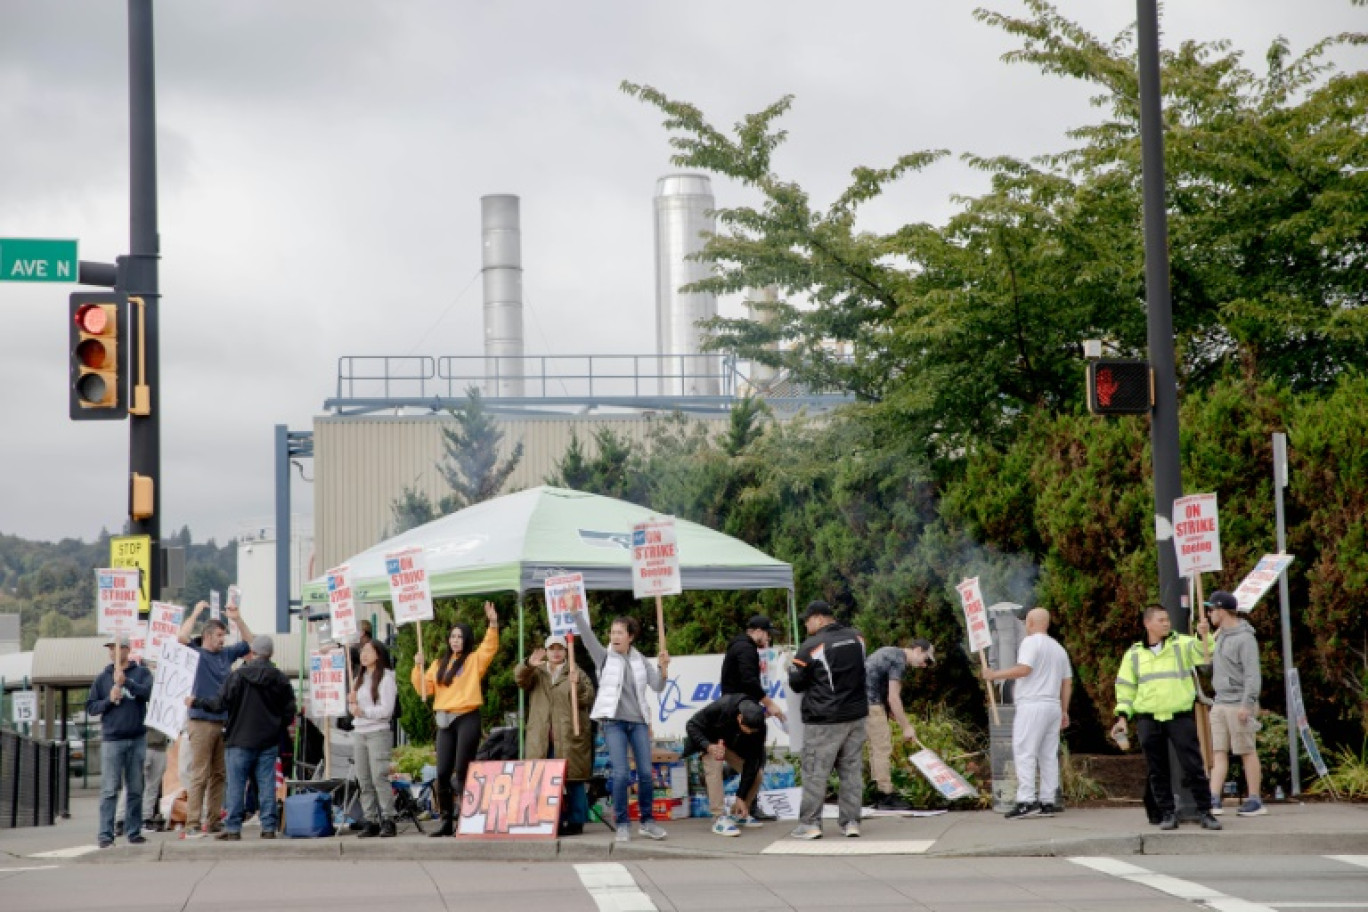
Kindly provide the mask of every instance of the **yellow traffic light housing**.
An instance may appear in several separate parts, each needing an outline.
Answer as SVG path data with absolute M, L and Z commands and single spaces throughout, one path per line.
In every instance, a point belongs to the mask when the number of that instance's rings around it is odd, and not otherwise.
M 126 373 L 126 352 L 121 349 L 120 340 L 126 321 L 126 302 L 122 297 L 106 293 L 78 293 L 70 295 L 69 308 L 70 360 L 70 387 L 69 412 L 71 420 L 121 420 L 127 415 Z

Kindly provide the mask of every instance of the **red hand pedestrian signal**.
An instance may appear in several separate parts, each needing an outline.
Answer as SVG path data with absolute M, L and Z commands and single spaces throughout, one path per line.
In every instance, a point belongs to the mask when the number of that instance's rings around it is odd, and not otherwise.
M 1087 369 L 1087 394 L 1089 411 L 1096 415 L 1147 414 L 1153 406 L 1152 373 L 1147 361 L 1107 359 L 1089 361 Z

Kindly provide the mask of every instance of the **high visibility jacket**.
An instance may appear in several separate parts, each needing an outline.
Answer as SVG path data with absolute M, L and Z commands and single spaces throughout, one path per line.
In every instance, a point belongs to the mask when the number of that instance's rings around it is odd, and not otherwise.
M 1123 657 L 1118 670 L 1115 688 L 1117 700 L 1116 715 L 1132 716 L 1136 714 L 1152 715 L 1157 721 L 1165 721 L 1192 708 L 1196 697 L 1196 690 L 1192 673 L 1195 666 L 1205 664 L 1210 660 L 1207 648 L 1199 638 L 1171 632 L 1157 655 L 1143 641 L 1133 644 Z

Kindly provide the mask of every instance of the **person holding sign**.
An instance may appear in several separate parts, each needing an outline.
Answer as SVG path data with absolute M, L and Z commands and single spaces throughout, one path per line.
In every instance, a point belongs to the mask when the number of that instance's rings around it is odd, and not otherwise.
M 640 835 L 655 840 L 666 839 L 667 833 L 653 818 L 654 794 L 650 729 L 646 717 L 648 710 L 646 690 L 663 691 L 667 678 L 670 656 L 664 648 L 659 651 L 655 667 L 651 666 L 632 644 L 641 630 L 636 618 L 623 616 L 614 619 L 610 626 L 609 646 L 606 650 L 595 636 L 587 612 L 581 611 L 576 617 L 577 628 L 598 670 L 600 687 L 590 717 L 601 722 L 612 765 L 612 797 L 616 829 L 615 842 L 630 842 L 628 799 L 631 776 L 628 756 L 629 748 L 635 760 L 637 776 Z
M 1239 816 L 1258 816 L 1268 813 L 1261 800 L 1261 768 L 1256 748 L 1255 734 L 1259 729 L 1258 715 L 1261 678 L 1259 651 L 1253 627 L 1237 614 L 1237 600 L 1229 591 L 1214 591 L 1206 604 L 1209 619 L 1217 626 L 1212 675 L 1215 696 L 1210 718 L 1213 750 L 1212 785 L 1212 814 L 1221 814 L 1221 796 L 1231 753 L 1240 756 L 1249 795 L 1237 812 Z
M 835 767 L 840 782 L 838 822 L 845 837 L 859 837 L 863 784 L 862 768 L 868 711 L 865 642 L 860 632 L 836 620 L 833 610 L 824 600 L 811 601 L 802 617 L 808 636 L 792 659 L 789 674 L 789 688 L 802 695 L 801 715 L 804 726 L 801 763 L 803 787 L 799 825 L 790 834 L 793 838 L 809 840 L 822 837 L 822 812 L 829 775 Z
M 249 661 L 230 674 L 219 694 L 211 698 L 192 696 L 184 698 L 188 708 L 226 714 L 227 803 L 228 813 L 218 840 L 240 841 L 248 780 L 255 780 L 260 807 L 261 839 L 275 839 L 278 817 L 276 795 L 275 766 L 282 737 L 294 718 L 297 707 L 293 684 L 271 661 L 275 644 L 270 636 L 260 635 L 251 640 Z
M 441 827 L 430 836 L 453 836 L 456 809 L 453 787 L 453 772 L 458 789 L 463 789 L 468 768 L 478 748 L 481 735 L 480 708 L 483 703 L 481 682 L 498 650 L 498 617 L 494 604 L 487 601 L 483 604 L 488 626 L 483 641 L 474 649 L 474 633 L 469 625 L 458 623 L 450 629 L 446 646 L 438 658 L 423 671 L 426 662 L 420 640 L 410 683 L 419 694 L 433 695 L 433 707 L 438 729 L 436 743 L 437 775 L 435 791 L 442 822 Z
M 95 679 L 90 688 L 86 705 L 87 716 L 101 716 L 101 793 L 99 827 L 97 841 L 100 849 L 113 846 L 115 830 L 115 815 L 120 788 L 126 789 L 124 832 L 129 843 L 142 844 L 148 840 L 141 834 L 142 820 L 143 767 L 146 748 L 146 728 L 144 722 L 153 685 L 152 674 L 144 666 L 129 662 L 130 648 L 125 640 L 115 639 L 104 644 L 110 651 L 111 662 Z
M 1018 648 L 1016 665 L 1006 670 L 983 669 L 984 681 L 1018 680 L 1014 693 L 1013 754 L 1018 783 L 1015 807 L 1006 813 L 1005 820 L 1036 816 L 1052 817 L 1059 811 L 1055 801 L 1060 786 L 1059 747 L 1060 731 L 1069 725 L 1068 708 L 1072 691 L 1072 666 L 1064 647 L 1048 635 L 1050 616 L 1046 609 L 1037 607 L 1028 612 L 1025 621 L 1026 636 Z M 1039 789 L 1035 781 L 1039 770 Z
M 1211 813 L 1210 785 L 1204 765 L 1193 709 L 1197 694 L 1192 669 L 1210 660 L 1209 627 L 1205 617 L 1198 625 L 1199 638 L 1172 632 L 1168 610 L 1162 605 L 1151 605 L 1144 613 L 1145 638 L 1131 646 L 1121 659 L 1115 684 L 1117 700 L 1112 738 L 1126 737 L 1129 718 L 1136 721 L 1140 747 L 1146 759 L 1149 789 L 1159 813 L 1158 823 L 1163 830 L 1177 830 L 1176 802 L 1170 774 L 1169 745 L 1173 747 L 1197 807 L 1201 809 L 1201 826 L 1211 830 L 1222 830 L 1221 823 Z
M 221 816 L 226 778 L 223 731 L 227 712 L 212 712 L 193 706 L 188 713 L 187 731 L 191 748 L 191 769 L 188 790 L 186 831 L 205 835 L 222 830 Z M 198 646 L 191 642 L 197 620 L 210 603 L 200 600 L 183 622 L 177 636 L 179 642 L 196 650 L 200 655 L 192 695 L 207 701 L 216 697 L 226 681 L 235 662 L 248 654 L 253 636 L 242 617 L 236 602 L 231 599 L 224 613 L 237 627 L 242 641 L 225 647 L 228 626 L 224 621 L 212 619 L 206 622 Z
M 586 784 L 592 774 L 593 756 L 593 734 L 586 715 L 594 702 L 595 686 L 567 661 L 569 651 L 565 637 L 553 635 L 546 639 L 543 648 L 536 649 L 515 672 L 517 685 L 529 694 L 523 760 L 565 758 L 565 794 L 561 809 L 559 835 L 580 835 L 589 817 Z M 572 715 L 576 713 L 586 717 L 576 734 Z
M 356 677 L 347 703 L 353 719 L 351 741 L 366 826 L 358 835 L 362 838 L 396 836 L 394 794 L 389 782 L 392 748 L 391 720 L 394 714 L 397 695 L 395 676 L 390 667 L 389 652 L 381 642 L 370 638 L 360 647 L 359 656 L 361 671 Z

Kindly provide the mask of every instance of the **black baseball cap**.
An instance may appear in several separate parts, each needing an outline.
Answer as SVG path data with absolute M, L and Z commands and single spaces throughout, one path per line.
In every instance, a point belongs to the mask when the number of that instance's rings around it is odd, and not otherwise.
M 738 702 L 737 708 L 742 722 L 751 730 L 762 729 L 765 725 L 766 714 L 764 708 L 758 703 L 749 699 Z
M 808 605 L 802 615 L 800 620 L 805 621 L 813 617 L 820 616 L 835 617 L 835 613 L 831 606 L 826 602 L 822 600 L 813 600 Z
M 773 627 L 769 617 L 762 615 L 754 615 L 746 623 L 746 630 L 760 629 L 768 633 L 773 633 Z
M 1205 604 L 1209 608 L 1213 608 L 1235 613 L 1238 609 L 1238 603 L 1236 598 L 1229 592 L 1222 590 L 1218 590 L 1213 592 Z

